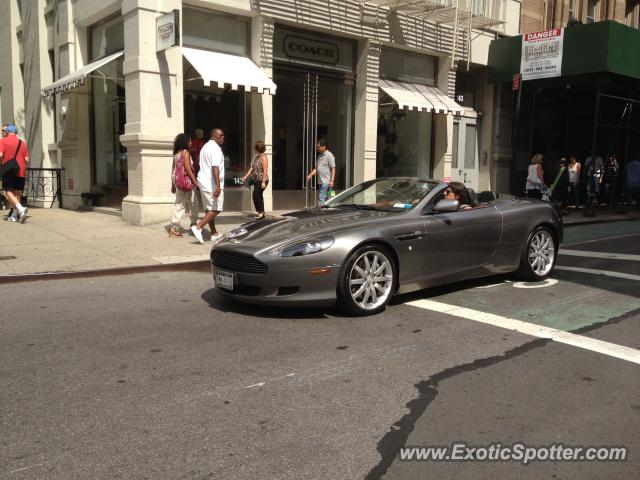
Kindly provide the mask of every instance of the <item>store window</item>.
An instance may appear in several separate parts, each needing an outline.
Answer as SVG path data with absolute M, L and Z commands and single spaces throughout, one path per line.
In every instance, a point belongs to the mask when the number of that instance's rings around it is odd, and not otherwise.
M 393 49 L 383 49 L 380 58 L 380 78 L 410 83 L 415 83 L 430 86 L 435 86 L 436 57 L 421 55 Z
M 249 24 L 247 20 L 231 16 L 184 8 L 183 13 L 183 46 L 187 47 L 198 48 L 245 56 L 249 55 Z
M 597 6 L 598 0 L 587 0 L 587 6 L 586 23 L 593 23 L 597 21 Z
M 123 61 L 121 57 L 112 61 L 91 74 L 92 114 L 92 139 L 93 183 L 101 187 L 126 187 L 128 183 L 127 174 L 128 170 L 126 149 L 120 144 L 119 137 L 124 133 L 125 117 L 125 91 L 122 67 Z M 124 34 L 122 18 L 118 17 L 95 26 L 90 29 L 90 42 L 91 62 L 124 49 Z
M 395 101 L 381 92 L 378 111 L 377 142 L 377 177 L 394 176 L 415 176 L 425 178 L 431 177 L 431 141 L 433 114 L 429 112 L 404 110 L 399 108 Z M 435 86 L 436 58 L 392 49 L 383 49 L 380 58 L 380 77 L 392 81 L 431 86 Z
M 252 151 L 247 138 L 248 132 L 248 106 L 250 93 L 226 88 L 218 88 L 204 84 L 198 73 L 188 61 L 184 60 L 183 65 L 184 87 L 184 130 L 194 138 L 202 134 L 206 143 L 213 128 L 221 128 L 225 133 L 225 140 L 222 148 L 225 158 L 225 187 L 242 187 L 241 178 L 248 168 Z M 194 9 L 184 8 L 183 13 L 183 46 L 187 47 L 219 52 L 245 57 L 249 52 L 249 21 L 238 17 Z

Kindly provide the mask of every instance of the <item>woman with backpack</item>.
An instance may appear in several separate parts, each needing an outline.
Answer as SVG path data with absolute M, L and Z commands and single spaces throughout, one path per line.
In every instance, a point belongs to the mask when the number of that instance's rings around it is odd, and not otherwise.
M 189 150 L 191 139 L 187 133 L 182 133 L 177 135 L 174 141 L 172 173 L 171 175 L 172 183 L 171 190 L 175 195 L 175 200 L 171 218 L 171 225 L 169 231 L 169 238 L 176 238 L 184 236 L 180 231 L 180 224 L 187 208 L 190 212 L 193 208 L 193 190 L 197 187 L 197 182 L 193 168 L 193 162 Z

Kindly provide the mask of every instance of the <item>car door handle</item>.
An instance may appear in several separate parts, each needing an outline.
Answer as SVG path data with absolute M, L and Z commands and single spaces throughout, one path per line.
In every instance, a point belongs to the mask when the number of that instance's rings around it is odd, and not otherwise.
M 427 235 L 428 233 L 426 232 L 416 231 L 414 232 L 410 232 L 399 234 L 395 236 L 396 239 L 402 241 L 407 240 L 411 240 L 421 238 Z

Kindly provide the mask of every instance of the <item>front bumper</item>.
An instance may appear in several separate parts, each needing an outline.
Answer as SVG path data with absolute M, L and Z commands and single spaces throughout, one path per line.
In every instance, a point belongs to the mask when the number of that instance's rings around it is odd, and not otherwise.
M 232 298 L 247 303 L 260 305 L 303 306 L 330 306 L 335 304 L 337 299 L 337 283 L 340 270 L 340 265 L 334 265 L 322 267 L 331 270 L 327 273 L 313 275 L 309 273 L 311 269 L 308 265 L 298 268 L 277 267 L 276 262 L 270 264 L 266 273 L 262 274 L 240 272 L 216 267 L 212 259 L 211 264 L 214 283 L 216 282 L 216 275 L 218 271 L 233 274 L 233 289 L 231 290 L 216 285 L 216 290 L 225 297 Z

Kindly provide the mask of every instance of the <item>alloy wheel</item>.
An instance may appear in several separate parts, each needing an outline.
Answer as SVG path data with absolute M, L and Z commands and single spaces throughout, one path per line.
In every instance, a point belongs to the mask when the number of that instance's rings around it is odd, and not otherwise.
M 348 287 L 353 302 L 365 311 L 371 311 L 376 309 L 385 304 L 391 294 L 393 283 L 393 268 L 389 259 L 382 253 L 375 250 L 365 252 L 357 258 L 352 267 L 348 279 Z
M 532 271 L 539 277 L 544 277 L 550 272 L 554 264 L 555 252 L 555 247 L 553 237 L 547 230 L 541 229 L 534 234 L 530 242 L 528 254 L 528 261 Z

